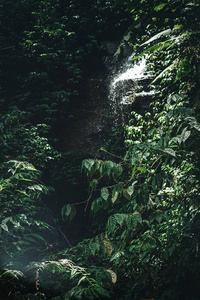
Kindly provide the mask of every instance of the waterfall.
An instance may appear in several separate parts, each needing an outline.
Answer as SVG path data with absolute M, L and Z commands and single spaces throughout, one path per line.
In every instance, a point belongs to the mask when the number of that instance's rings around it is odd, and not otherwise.
M 152 76 L 151 72 L 147 70 L 148 58 L 146 55 L 138 59 L 133 62 L 132 59 L 137 54 L 133 53 L 122 65 L 119 70 L 111 79 L 109 87 L 109 96 L 110 104 L 113 110 L 116 115 L 117 123 L 120 118 L 124 124 L 126 118 L 125 115 L 131 111 L 133 104 L 137 102 L 137 105 L 144 107 L 145 103 L 149 101 L 146 101 L 151 98 L 153 92 L 149 90 L 148 85 L 152 80 Z
M 113 86 L 115 86 L 118 82 L 122 81 L 131 80 L 136 80 L 142 78 L 146 69 L 146 59 L 144 55 L 141 59 L 141 60 L 136 63 L 134 63 L 133 65 L 132 60 L 134 56 L 135 55 L 131 55 L 125 62 L 121 68 L 120 72 L 117 74 L 111 84 Z

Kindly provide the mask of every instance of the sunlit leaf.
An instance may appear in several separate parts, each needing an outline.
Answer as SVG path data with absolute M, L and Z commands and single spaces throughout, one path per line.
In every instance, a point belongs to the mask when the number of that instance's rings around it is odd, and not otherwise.
M 8 232 L 8 230 L 9 232 L 8 227 L 6 223 L 2 223 L 1 225 L 0 223 L 1 228 L 6 231 Z
M 167 4 L 168 3 L 161 3 L 156 6 L 154 8 L 155 11 L 159 11 L 163 9 Z
M 165 148 L 163 151 L 163 152 L 168 154 L 174 157 L 176 157 L 176 153 L 173 149 L 169 148 Z
M 104 187 L 104 188 L 101 189 L 101 197 L 105 200 L 107 201 L 109 197 L 109 193 L 108 189 Z
M 146 173 L 147 171 L 148 170 L 144 167 L 140 166 L 136 168 L 138 169 L 136 170 L 138 170 L 143 173 Z
M 118 197 L 119 193 L 119 192 L 120 191 L 116 190 L 113 197 L 111 199 L 112 203 L 114 204 L 116 201 Z
M 185 128 L 184 128 L 181 134 L 181 142 L 183 142 L 184 143 L 189 137 L 191 133 L 191 131 L 186 129 L 188 128 L 187 127 Z
M 107 255 L 110 256 L 111 256 L 111 254 L 113 250 L 112 246 L 109 240 L 104 240 L 103 242 L 106 249 Z
M 112 281 L 114 283 L 116 283 L 117 279 L 117 276 L 115 272 L 109 269 L 105 270 L 111 275 Z

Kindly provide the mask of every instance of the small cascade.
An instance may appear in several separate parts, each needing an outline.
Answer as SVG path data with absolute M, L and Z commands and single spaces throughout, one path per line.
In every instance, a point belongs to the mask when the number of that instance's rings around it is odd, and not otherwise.
M 127 112 L 129 114 L 134 103 L 138 103 L 136 104 L 144 108 L 145 103 L 148 103 L 152 96 L 153 92 L 149 90 L 148 84 L 152 81 L 153 77 L 150 71 L 147 71 L 147 67 L 148 57 L 144 56 L 137 60 L 133 62 L 132 60 L 135 55 L 135 53 L 129 57 L 123 64 L 117 73 L 113 77 L 111 80 L 109 89 L 110 93 L 109 97 L 110 99 L 110 104 L 117 115 L 118 115 L 117 119 L 121 119 L 125 123 L 126 116 Z

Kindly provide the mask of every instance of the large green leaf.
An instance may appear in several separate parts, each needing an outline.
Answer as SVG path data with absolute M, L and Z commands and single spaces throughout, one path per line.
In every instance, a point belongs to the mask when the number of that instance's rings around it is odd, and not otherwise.
M 101 197 L 105 200 L 107 201 L 109 197 L 109 190 L 108 189 L 104 187 L 104 188 L 101 189 Z
M 161 3 L 157 5 L 154 7 L 155 12 L 156 11 L 159 11 L 163 9 L 167 4 L 168 3 Z

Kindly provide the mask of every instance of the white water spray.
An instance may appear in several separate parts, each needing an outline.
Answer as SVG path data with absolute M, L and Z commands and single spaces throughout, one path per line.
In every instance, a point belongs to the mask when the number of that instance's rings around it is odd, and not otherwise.
M 116 112 L 120 109 L 121 110 L 120 114 L 123 114 L 123 105 L 130 105 L 138 98 L 143 98 L 148 97 L 152 95 L 152 91 L 149 91 L 147 87 L 150 79 L 152 79 L 152 75 L 147 69 L 148 57 L 144 56 L 137 60 L 133 62 L 132 60 L 135 55 L 135 52 L 125 61 L 119 71 L 112 79 L 110 85 L 110 100 L 111 104 Z
M 129 80 L 135 80 L 142 79 L 146 70 L 147 66 L 147 61 L 145 57 L 141 57 L 143 58 L 138 62 L 133 64 L 132 61 L 131 61 L 134 56 L 135 55 L 131 55 L 125 63 L 120 71 L 119 75 L 118 73 L 117 75 L 111 83 L 112 86 L 115 86 L 117 82 Z

